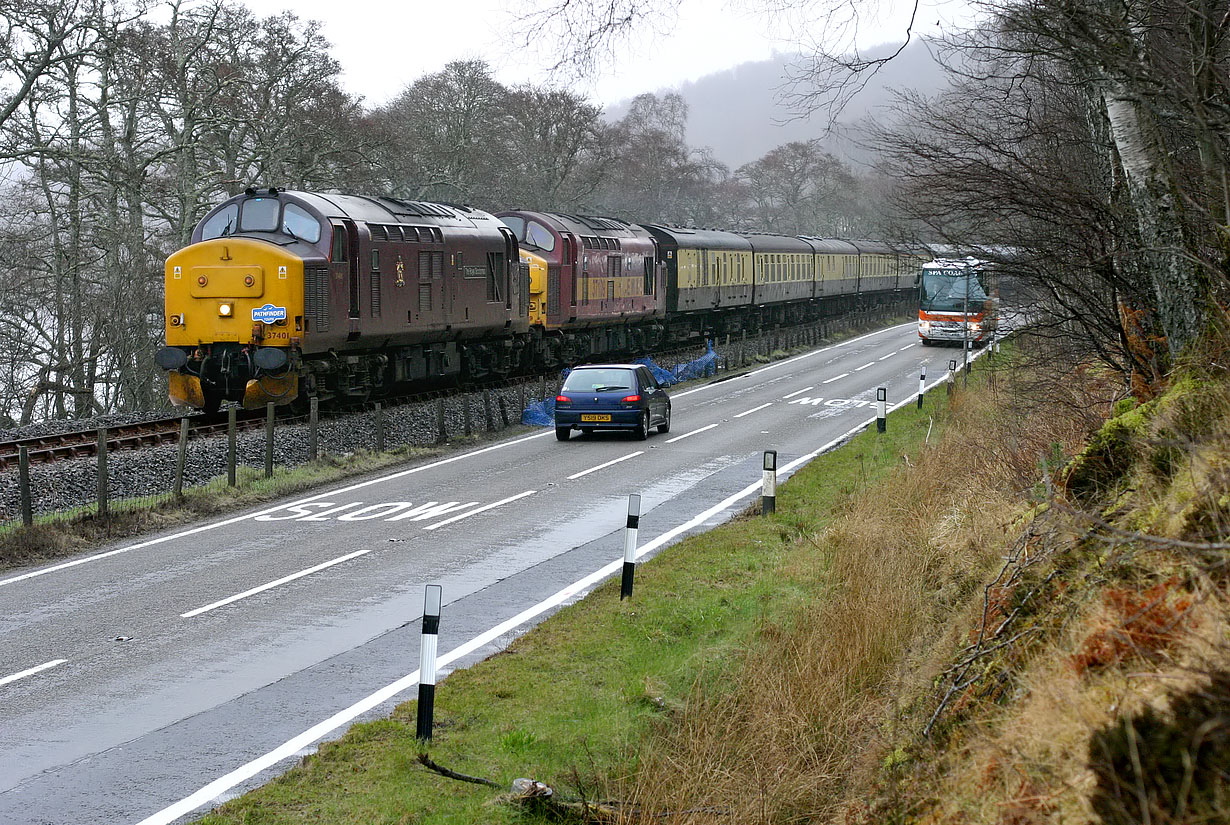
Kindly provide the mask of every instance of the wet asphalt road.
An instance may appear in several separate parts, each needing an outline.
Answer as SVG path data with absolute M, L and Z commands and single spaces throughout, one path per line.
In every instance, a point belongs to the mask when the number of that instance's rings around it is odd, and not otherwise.
M 927 364 L 928 383 L 940 378 L 959 350 L 922 348 L 911 324 L 898 326 L 727 380 L 673 393 L 673 429 L 642 442 L 617 434 L 557 441 L 549 429 L 224 519 L 111 548 L 69 566 L 52 565 L 0 575 L 0 823 L 174 822 L 188 819 L 284 770 L 321 738 L 336 738 L 352 719 L 385 715 L 395 703 L 413 697 L 424 584 L 442 584 L 445 599 L 438 650 L 447 653 L 621 557 L 628 493 L 642 495 L 641 545 L 695 520 L 692 531 L 719 523 L 754 501 L 755 492 L 721 506 L 719 502 L 760 481 L 763 450 L 776 448 L 781 468 L 875 416 L 875 387 L 887 386 L 890 404 L 916 395 L 920 365 Z M 441 673 L 487 656 L 556 608 L 548 605 L 522 623 L 489 634 Z M 403 691 L 342 712 L 401 679 Z M 590 589 L 585 585 L 558 598 L 563 604 Z

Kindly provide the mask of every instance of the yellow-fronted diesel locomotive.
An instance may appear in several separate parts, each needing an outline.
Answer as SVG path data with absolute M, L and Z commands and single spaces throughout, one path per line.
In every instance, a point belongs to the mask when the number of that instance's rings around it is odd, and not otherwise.
M 251 189 L 218 205 L 196 226 L 191 243 L 166 262 L 166 345 L 155 358 L 168 375 L 172 403 L 213 411 L 227 400 L 250 408 L 312 398 L 366 399 L 434 381 L 509 375 L 572 364 L 592 358 L 823 317 L 861 305 L 889 300 L 912 287 L 926 254 L 875 243 L 632 224 L 617 219 L 522 211 L 492 214 L 469 207 L 342 194 Z

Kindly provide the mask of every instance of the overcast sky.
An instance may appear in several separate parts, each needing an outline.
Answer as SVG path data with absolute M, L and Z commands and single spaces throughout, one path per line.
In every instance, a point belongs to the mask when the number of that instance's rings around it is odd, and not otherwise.
M 486 60 L 502 83 L 545 82 L 546 56 L 557 50 L 550 42 L 536 43 L 529 51 L 510 35 L 515 11 L 525 5 L 494 0 L 349 0 L 341 4 L 332 0 L 242 0 L 260 17 L 292 8 L 300 18 L 320 20 L 343 71 L 343 84 L 351 93 L 363 96 L 369 106 L 386 102 L 419 77 L 439 70 L 451 60 L 477 58 Z M 569 85 L 605 107 L 643 92 L 662 90 L 747 61 L 764 59 L 774 52 L 795 52 L 801 39 L 815 34 L 786 19 L 769 20 L 718 0 L 683 0 L 676 20 L 663 32 L 650 31 L 627 47 L 627 56 L 606 68 L 596 81 Z M 890 8 L 878 18 L 865 16 L 860 25 L 860 47 L 900 40 L 907 17 Z M 939 14 L 931 9 L 915 32 L 934 33 Z M 930 0 L 949 5 L 957 0 Z

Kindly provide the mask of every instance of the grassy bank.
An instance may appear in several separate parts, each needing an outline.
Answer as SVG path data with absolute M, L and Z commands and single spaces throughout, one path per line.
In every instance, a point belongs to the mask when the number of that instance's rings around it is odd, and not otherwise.
M 437 764 L 508 787 L 516 777 L 533 777 L 576 799 L 625 801 L 618 815 L 631 820 L 777 822 L 824 817 L 841 806 L 843 783 L 857 776 L 874 781 L 877 743 L 893 742 L 893 700 L 916 692 L 940 667 L 916 662 L 944 636 L 955 610 L 963 615 L 1033 505 L 1040 450 L 1075 450 L 1090 423 L 1082 414 L 1024 415 L 1002 372 L 993 387 L 982 368 L 952 402 L 933 392 L 921 412 L 909 406 L 892 415 L 887 436 L 868 431 L 797 472 L 779 491 L 776 516 L 766 519 L 750 514 L 668 549 L 638 571 L 636 598 L 620 603 L 617 582 L 609 582 L 483 663 L 448 676 L 437 693 L 435 738 L 428 752 Z M 445 778 L 418 765 L 413 701 L 385 720 L 360 725 L 262 789 L 228 803 L 205 819 L 208 823 L 272 822 L 510 822 L 539 817 L 487 787 Z

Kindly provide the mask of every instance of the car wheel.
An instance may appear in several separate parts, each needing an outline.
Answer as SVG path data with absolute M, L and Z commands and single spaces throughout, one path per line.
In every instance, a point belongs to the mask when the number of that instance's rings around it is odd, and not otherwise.
M 658 425 L 657 429 L 660 434 L 667 434 L 670 430 L 671 411 L 669 407 L 665 410 L 665 415 L 663 421 Z
M 930 346 L 932 345 L 932 341 L 930 339 L 926 338 L 922 338 L 920 343 L 924 346 Z
M 562 441 L 566 441 L 570 438 L 571 427 L 563 427 L 557 426 L 555 429 L 557 440 Z
M 635 436 L 637 440 L 647 440 L 650 428 L 650 414 L 646 409 L 641 418 L 639 424 L 635 432 Z

